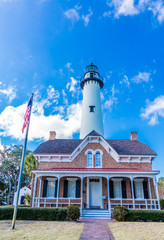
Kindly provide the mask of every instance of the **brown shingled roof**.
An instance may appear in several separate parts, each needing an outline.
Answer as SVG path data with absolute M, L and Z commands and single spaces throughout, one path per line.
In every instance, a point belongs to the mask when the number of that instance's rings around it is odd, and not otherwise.
M 81 139 L 57 139 L 53 140 L 49 140 L 39 145 L 37 149 L 34 152 L 34 154 L 71 154 L 76 148 L 83 140 Z M 143 143 L 138 141 L 126 140 L 106 140 L 109 145 L 120 155 L 152 155 L 156 156 L 156 153 L 147 145 Z

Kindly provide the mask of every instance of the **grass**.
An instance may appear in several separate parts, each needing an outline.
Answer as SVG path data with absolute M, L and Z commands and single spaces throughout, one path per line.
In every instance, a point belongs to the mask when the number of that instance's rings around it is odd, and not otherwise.
M 164 223 L 160 222 L 112 222 L 114 223 L 109 223 L 109 226 L 112 233 L 115 239 L 116 240 L 127 240 L 125 239 L 132 240 L 160 240 L 164 239 Z
M 68 222 L 48 221 L 16 221 L 16 228 L 15 230 L 11 230 L 11 221 L 10 221 L 2 220 L 4 221 L 0 221 L 0 239 L 3 240 L 24 240 L 22 239 L 29 240 L 59 240 L 77 240 L 79 239 L 83 229 L 84 225 L 83 223 L 75 222 Z

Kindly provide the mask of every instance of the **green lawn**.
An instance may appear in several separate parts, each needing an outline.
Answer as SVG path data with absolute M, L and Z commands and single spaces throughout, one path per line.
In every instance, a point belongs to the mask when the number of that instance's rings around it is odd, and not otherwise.
M 164 223 L 160 222 L 112 222 L 114 223 L 109 223 L 109 226 L 112 233 L 115 239 L 116 240 L 164 240 Z
M 11 221 L 3 220 L 5 221 L 0 221 L 0 239 L 3 240 L 18 240 L 16 239 L 23 240 L 23 239 L 30 240 L 55 240 L 77 240 L 79 239 L 83 229 L 84 225 L 83 223 L 75 222 L 68 222 L 48 221 L 16 221 L 16 228 L 15 230 L 11 230 Z

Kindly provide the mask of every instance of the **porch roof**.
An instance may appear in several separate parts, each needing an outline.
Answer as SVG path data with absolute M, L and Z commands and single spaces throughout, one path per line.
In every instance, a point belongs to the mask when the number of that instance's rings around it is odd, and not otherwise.
M 37 171 L 73 171 L 71 172 L 77 171 L 81 172 L 82 171 L 88 172 L 92 171 L 93 172 L 147 172 L 154 173 L 158 173 L 161 171 L 155 170 L 156 171 L 152 170 L 143 170 L 131 168 L 52 168 L 50 169 L 40 169 L 36 170 Z M 35 171 L 34 169 L 33 171 L 35 172 Z

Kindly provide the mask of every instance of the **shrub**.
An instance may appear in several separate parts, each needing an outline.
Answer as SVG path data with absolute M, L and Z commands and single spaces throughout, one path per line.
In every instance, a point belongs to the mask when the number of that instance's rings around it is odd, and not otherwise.
M 164 222 L 164 212 L 163 210 L 159 211 L 161 210 L 128 210 L 127 216 L 126 217 L 126 221 L 142 221 L 146 222 L 149 221 L 154 222 L 152 221 L 160 222 Z
M 67 206 L 67 215 L 70 220 L 77 221 L 75 220 L 79 219 L 80 215 L 80 211 L 78 206 L 70 205 L 71 206 Z
M 66 219 L 67 215 L 67 211 L 68 210 L 61 208 L 58 209 L 57 220 L 62 221 L 64 221 Z
M 121 206 L 115 206 L 113 211 L 112 216 L 114 218 L 118 221 L 125 221 L 126 219 L 126 218 L 128 211 L 126 208 L 127 207 Z
M 25 198 L 24 201 L 25 205 L 30 205 L 31 199 L 31 195 L 29 194 L 25 194 Z
M 56 208 L 38 208 L 24 207 L 20 207 L 22 208 L 18 208 L 17 217 L 18 220 L 38 220 L 47 221 L 62 220 L 62 221 L 66 219 L 66 209 L 61 209 L 63 210 Z M 8 207 L 0 207 L 0 220 L 5 220 L 12 219 L 13 216 L 13 212 L 14 208 Z
M 163 209 L 164 211 L 164 199 L 160 199 L 160 203 L 161 209 Z

